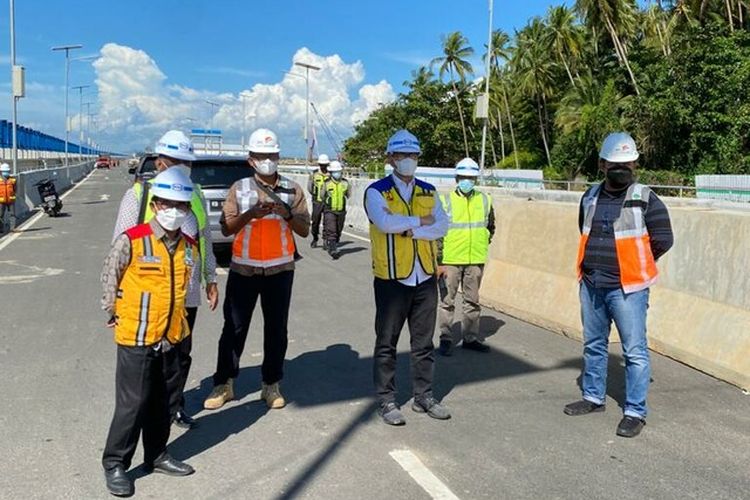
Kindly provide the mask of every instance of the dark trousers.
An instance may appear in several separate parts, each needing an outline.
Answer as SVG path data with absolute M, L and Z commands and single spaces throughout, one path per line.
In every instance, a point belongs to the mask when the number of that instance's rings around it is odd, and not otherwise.
M 311 233 L 314 240 L 318 240 L 320 226 L 323 212 L 324 208 L 324 204 L 320 202 L 313 201 L 312 204 L 311 227 Z
M 5 232 L 5 225 L 6 213 L 9 220 L 9 231 L 15 230 L 16 224 L 16 220 L 15 203 L 10 203 L 8 204 L 0 204 L 0 233 Z
M 257 275 L 249 277 L 230 270 L 228 278 L 223 308 L 224 316 L 224 324 L 219 343 L 217 366 L 216 372 L 213 377 L 214 385 L 225 384 L 229 378 L 236 378 L 239 373 L 239 363 L 245 344 L 253 312 L 259 295 L 263 316 L 264 334 L 263 349 L 264 353 L 261 371 L 263 382 L 270 385 L 283 379 L 283 365 L 288 343 L 288 317 L 293 283 L 294 271 L 287 271 L 271 275 Z
M 173 348 L 164 354 L 163 349 L 156 350 L 152 347 L 127 347 L 118 345 L 117 350 L 116 385 L 116 404 L 102 459 L 104 469 L 109 470 L 120 464 L 127 470 L 130 466 L 141 432 L 144 450 L 144 463 L 151 464 L 165 452 L 170 430 L 170 420 L 167 402 L 167 388 L 164 373 L 170 369 L 167 365 L 177 362 Z
M 339 242 L 344 227 L 346 212 L 344 211 L 337 211 L 324 210 L 324 223 L 323 239 L 327 242 Z
M 433 338 L 436 321 L 437 303 L 438 295 L 436 281 L 434 277 L 414 287 L 406 286 L 395 280 L 384 280 L 376 278 L 374 282 L 376 309 L 375 327 L 376 333 L 376 342 L 374 350 L 374 382 L 378 400 L 381 405 L 390 402 L 395 402 L 396 394 L 395 376 L 397 361 L 397 344 L 404 323 L 408 322 L 411 349 L 410 362 L 414 397 L 431 396 L 434 365 Z
M 183 410 L 185 405 L 184 390 L 189 375 L 189 371 L 192 363 L 191 351 L 194 326 L 197 315 L 198 307 L 186 307 L 187 320 L 191 334 L 173 347 L 175 354 L 176 362 L 171 364 L 168 368 L 173 368 L 173 371 L 165 373 L 168 391 L 169 411 L 171 418 L 174 418 L 177 412 Z

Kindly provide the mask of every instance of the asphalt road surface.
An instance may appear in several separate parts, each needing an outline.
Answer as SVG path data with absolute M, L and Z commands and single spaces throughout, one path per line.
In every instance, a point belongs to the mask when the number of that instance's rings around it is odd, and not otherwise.
M 750 397 L 734 387 L 654 353 L 649 423 L 636 440 L 615 437 L 624 386 L 618 343 L 612 350 L 607 412 L 576 418 L 564 416 L 562 406 L 580 397 L 577 381 L 581 365 L 581 344 L 487 309 L 483 313 L 482 328 L 493 351 L 487 354 L 457 351 L 452 358 L 437 358 L 435 392 L 454 413 L 450 421 L 436 421 L 405 408 L 406 427 L 387 427 L 374 413 L 371 373 L 374 311 L 368 242 L 355 235 L 346 235 L 342 259 L 335 261 L 301 240 L 303 258 L 297 269 L 290 322 L 290 341 L 282 390 L 290 403 L 285 409 L 270 411 L 259 400 L 262 320 L 257 309 L 236 385 L 237 399 L 218 411 L 202 411 L 202 401 L 209 392 L 223 316 L 202 306 L 194 335 L 193 366 L 187 392 L 188 412 L 195 414 L 201 427 L 188 432 L 172 428 L 171 454 L 195 466 L 197 473 L 184 479 L 145 473 L 136 465 L 131 473 L 136 479 L 136 498 L 361 499 L 576 499 L 581 498 L 750 499 Z M 109 245 L 119 200 L 130 182 L 123 168 L 95 172 L 66 196 L 63 218 L 42 217 L 0 243 L 0 498 L 107 498 L 100 459 L 114 404 L 115 345 L 99 306 L 101 266 Z M 398 382 L 402 403 L 409 401 L 408 341 L 400 342 Z M 222 297 L 227 274 L 219 275 Z

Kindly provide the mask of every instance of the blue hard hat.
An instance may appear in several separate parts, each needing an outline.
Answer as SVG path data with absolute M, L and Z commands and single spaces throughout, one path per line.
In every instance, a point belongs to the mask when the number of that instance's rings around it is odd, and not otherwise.
M 405 129 L 401 129 L 393 134 L 388 141 L 386 153 L 421 153 L 420 144 L 419 140 L 411 133 Z

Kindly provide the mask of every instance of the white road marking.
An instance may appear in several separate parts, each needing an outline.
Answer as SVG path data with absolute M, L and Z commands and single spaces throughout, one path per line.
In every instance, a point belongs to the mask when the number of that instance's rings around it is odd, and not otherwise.
M 370 239 L 345 231 L 343 231 L 342 234 L 344 234 L 348 236 L 359 240 L 364 241 L 369 243 L 370 241 Z
M 228 273 L 227 269 L 217 267 L 216 270 L 216 274 L 219 275 L 228 275 Z
M 105 201 L 109 200 L 110 195 L 106 194 L 102 194 L 100 197 L 100 201 Z
M 0 278 L 0 284 L 23 284 L 30 283 L 39 278 L 55 276 L 63 273 L 64 269 L 47 268 L 43 268 L 35 266 L 31 266 L 20 264 L 15 261 L 0 261 L 0 264 L 8 265 L 22 268 L 27 271 L 30 271 L 35 274 L 24 274 L 12 276 L 5 273 Z
M 35 224 L 45 213 L 40 209 L 37 213 L 24 223 L 17 227 L 15 232 L 10 235 L 5 237 L 0 243 L 0 251 L 6 247 L 12 242 L 22 235 L 25 229 L 29 228 Z M 60 198 L 61 200 L 66 198 L 71 193 L 77 189 L 81 185 L 88 180 L 95 171 L 95 168 L 83 179 L 63 194 Z
M 434 500 L 459 500 L 457 496 L 426 467 L 419 459 L 416 455 L 409 450 L 393 450 L 389 454 Z

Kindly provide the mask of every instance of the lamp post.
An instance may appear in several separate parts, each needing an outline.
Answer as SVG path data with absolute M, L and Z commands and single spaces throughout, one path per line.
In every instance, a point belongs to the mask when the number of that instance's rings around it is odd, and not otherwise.
M 83 162 L 82 146 L 83 148 L 83 128 L 82 124 L 83 110 L 83 89 L 91 87 L 88 85 L 81 85 L 79 86 L 75 86 L 70 88 L 79 91 L 79 139 L 78 151 L 79 155 L 79 161 Z
M 309 70 L 319 71 L 321 68 L 307 63 L 299 62 L 294 62 L 294 65 L 305 68 L 306 101 L 306 108 L 304 136 L 306 146 L 305 161 L 306 166 L 308 166 L 310 158 L 309 131 L 309 110 L 310 106 L 309 102 Z
M 491 73 L 492 32 L 493 24 L 493 0 L 489 0 L 489 29 L 487 49 L 486 68 L 485 84 L 484 103 L 487 115 L 484 118 L 484 122 L 482 132 L 482 140 L 480 164 L 480 171 L 482 180 L 484 180 L 486 141 L 488 124 L 489 120 L 489 88 Z
M 219 103 L 214 102 L 207 99 L 204 101 L 209 104 L 211 107 L 211 113 L 209 125 L 209 129 L 213 129 L 214 111 L 215 108 L 219 106 Z
M 70 58 L 69 55 L 71 50 L 79 49 L 83 47 L 81 44 L 75 44 L 73 45 L 68 45 L 52 47 L 51 51 L 65 51 L 65 158 L 64 165 L 68 165 L 69 132 L 68 115 L 68 102 L 69 86 L 68 88 Z
M 16 65 L 15 28 L 15 11 L 14 0 L 10 0 L 9 4 L 10 16 L 9 24 L 10 40 L 11 89 L 12 111 L 12 164 L 14 176 L 18 174 L 18 167 L 17 163 L 18 157 L 17 130 L 17 108 L 18 100 L 25 95 L 23 68 Z

